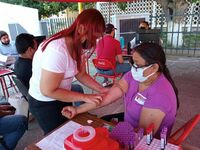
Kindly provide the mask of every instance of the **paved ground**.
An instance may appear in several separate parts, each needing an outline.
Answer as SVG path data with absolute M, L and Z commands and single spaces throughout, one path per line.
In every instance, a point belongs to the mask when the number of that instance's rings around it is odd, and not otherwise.
M 168 62 L 171 73 L 175 81 L 179 91 L 180 107 L 178 111 L 178 112 L 174 129 L 176 129 L 179 127 L 196 114 L 200 112 L 200 59 L 194 58 L 183 58 L 175 59 L 177 58 L 173 58 L 168 60 Z M 200 121 L 197 126 L 192 132 L 186 141 L 200 148 L 200 138 L 199 140 L 200 132 Z
M 168 67 L 171 72 L 172 75 L 179 90 L 180 107 L 178 111 L 175 125 L 173 129 L 174 130 L 175 130 L 185 123 L 187 121 L 196 114 L 200 112 L 200 58 L 186 57 L 174 57 L 170 56 L 167 60 Z M 19 142 L 17 147 L 16 150 L 23 150 L 26 145 L 35 142 L 42 137 L 42 131 L 40 130 L 36 121 L 32 121 L 29 125 L 29 129 L 23 137 Z M 121 100 L 119 100 L 119 101 L 108 106 L 104 108 L 94 111 L 92 112 L 97 114 L 100 116 L 111 113 L 115 113 L 118 112 L 123 111 L 123 104 Z M 199 123 L 189 136 L 186 141 L 187 142 L 195 146 L 200 148 L 200 139 L 199 141 L 200 133 L 200 121 Z M 95 72 L 95 70 L 90 68 L 90 72 Z M 85 89 L 86 92 L 92 92 L 86 88 Z

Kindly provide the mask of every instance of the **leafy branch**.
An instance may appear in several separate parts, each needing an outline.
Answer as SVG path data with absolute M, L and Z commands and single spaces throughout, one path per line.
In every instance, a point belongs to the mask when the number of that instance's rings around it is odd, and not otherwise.
M 123 11 L 125 11 L 127 7 L 127 3 L 125 2 L 120 2 L 116 3 L 119 9 Z

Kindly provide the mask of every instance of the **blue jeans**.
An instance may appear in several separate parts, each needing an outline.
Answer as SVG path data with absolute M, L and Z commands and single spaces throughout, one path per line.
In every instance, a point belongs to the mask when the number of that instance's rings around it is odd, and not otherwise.
M 18 142 L 25 132 L 27 128 L 28 122 L 26 117 L 21 115 L 7 115 L 9 116 L 0 117 L 0 135 L 2 135 L 5 143 L 8 149 L 10 150 L 14 150 Z M 0 144 L 0 148 L 1 150 L 1 146 Z
M 62 124 L 68 120 L 66 117 L 62 116 L 61 112 L 63 108 L 63 107 L 68 106 L 73 104 L 69 102 L 70 103 L 59 101 L 47 101 L 49 102 L 40 101 L 36 99 L 29 95 L 28 94 L 29 108 L 30 111 L 37 120 L 41 128 L 44 132 L 45 136 L 47 134 Z
M 131 70 L 131 65 L 128 63 L 121 63 L 123 64 L 118 63 L 117 62 L 116 67 L 115 69 L 116 73 L 121 73 L 125 74 L 127 72 Z M 113 75 L 115 73 L 111 70 L 103 70 L 97 69 L 98 73 L 109 75 Z
M 71 91 L 79 92 L 80 93 L 84 93 L 84 91 L 82 87 L 78 84 L 72 84 Z M 85 102 L 81 101 L 77 101 L 79 102 L 74 102 L 75 107 L 76 106 L 79 106 Z

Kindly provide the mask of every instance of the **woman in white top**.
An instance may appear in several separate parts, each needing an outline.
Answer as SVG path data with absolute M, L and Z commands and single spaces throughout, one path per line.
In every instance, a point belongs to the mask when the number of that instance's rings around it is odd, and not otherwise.
M 51 131 L 66 121 L 66 118 L 62 116 L 61 111 L 64 106 L 71 105 L 71 102 L 83 101 L 89 103 L 94 103 L 98 104 L 102 99 L 101 94 L 84 94 L 77 92 L 71 91 L 71 87 L 74 77 L 83 84 L 92 89 L 100 93 L 103 93 L 107 91 L 107 89 L 103 87 L 98 83 L 90 76 L 86 73 L 85 68 L 85 64 L 81 57 L 83 53 L 83 48 L 90 48 L 94 47 L 96 43 L 96 39 L 102 36 L 105 29 L 105 23 L 103 18 L 100 12 L 94 9 L 89 9 L 83 11 L 69 28 L 62 31 L 54 35 L 42 43 L 38 48 L 34 56 L 33 61 L 32 76 L 30 80 L 29 99 L 29 104 L 31 113 L 33 114 L 38 121 L 45 134 L 49 133 Z

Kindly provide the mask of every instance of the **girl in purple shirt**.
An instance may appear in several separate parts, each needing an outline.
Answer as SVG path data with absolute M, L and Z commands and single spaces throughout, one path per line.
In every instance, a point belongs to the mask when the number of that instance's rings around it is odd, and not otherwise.
M 178 92 L 168 70 L 166 66 L 166 59 L 165 54 L 161 46 L 153 43 L 143 43 L 134 48 L 131 62 L 132 66 L 131 71 L 125 74 L 123 78 L 119 80 L 119 82 L 114 84 L 111 88 L 108 93 L 103 96 L 103 100 L 99 106 L 92 104 L 86 103 L 78 107 L 74 107 L 70 106 L 65 107 L 62 112 L 65 117 L 71 118 L 80 113 L 85 112 L 92 109 L 106 105 L 115 101 L 124 95 L 125 111 L 124 116 L 124 120 L 130 123 L 135 128 L 139 127 L 146 128 L 152 123 L 154 123 L 154 131 L 155 137 L 159 137 L 160 130 L 165 126 L 169 128 L 168 136 L 174 123 L 177 109 L 179 105 L 178 98 Z

